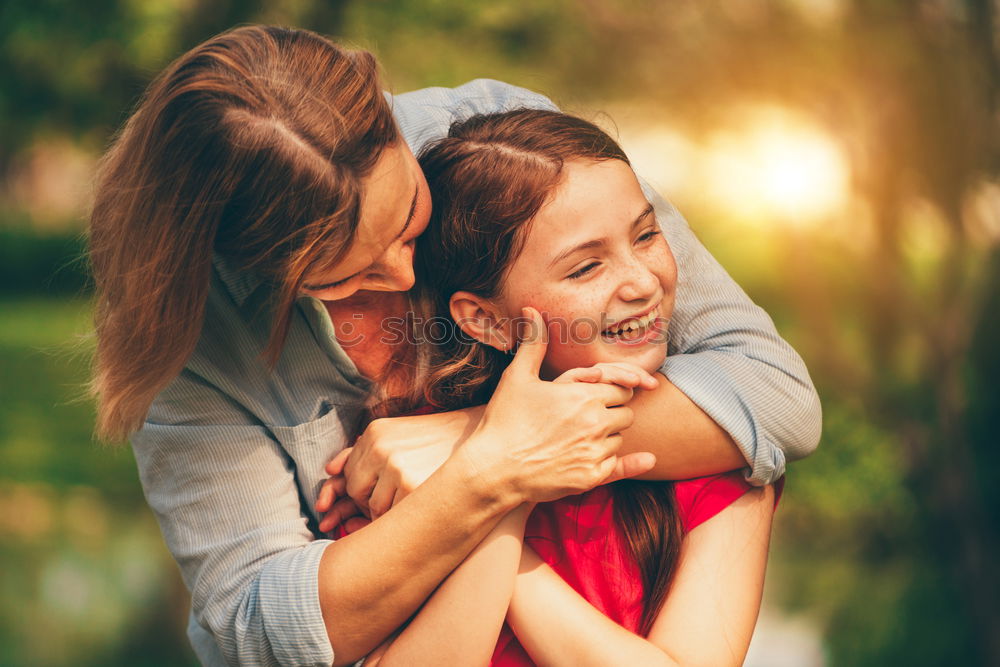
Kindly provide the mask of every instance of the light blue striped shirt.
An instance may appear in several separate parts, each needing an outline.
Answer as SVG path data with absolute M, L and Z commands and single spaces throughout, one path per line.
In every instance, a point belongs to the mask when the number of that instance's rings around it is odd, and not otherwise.
M 200 343 L 182 373 L 156 398 L 144 427 L 131 438 L 143 488 L 193 598 L 188 634 L 197 654 L 205 665 L 329 665 L 334 660 L 318 601 L 318 563 L 329 540 L 320 539 L 312 507 L 325 476 L 324 465 L 348 443 L 370 386 L 338 344 L 323 303 L 309 297 L 298 300 L 284 352 L 272 373 L 259 357 L 271 329 L 263 308 L 266 288 L 251 276 L 235 272 L 216 260 Z M 677 210 L 644 185 L 677 260 L 679 280 L 665 375 L 734 437 L 748 461 L 748 477 L 756 483 L 767 483 L 782 475 L 786 461 L 807 455 L 818 443 L 821 417 L 818 399 L 802 360 L 779 336 L 766 312 L 755 306 L 697 240 Z M 429 140 L 442 136 L 453 121 L 471 114 L 525 107 L 556 108 L 544 97 L 497 81 L 479 80 L 454 89 L 432 88 L 392 97 L 395 117 L 408 144 L 416 151 Z

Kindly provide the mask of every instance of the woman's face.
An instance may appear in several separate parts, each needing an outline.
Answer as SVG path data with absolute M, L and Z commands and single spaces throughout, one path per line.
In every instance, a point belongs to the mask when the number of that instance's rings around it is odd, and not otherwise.
M 406 291 L 414 284 L 413 262 L 414 242 L 427 226 L 431 210 L 430 193 L 422 171 L 406 143 L 399 141 L 385 149 L 369 175 L 364 179 L 360 221 L 354 241 L 342 262 L 334 269 L 324 274 L 307 276 L 302 293 L 326 301 L 343 300 L 367 291 Z
M 603 362 L 626 361 L 651 371 L 662 365 L 667 353 L 667 324 L 674 308 L 677 274 L 674 257 L 631 168 L 620 160 L 574 160 L 564 164 L 563 179 L 552 197 L 532 220 L 521 254 L 510 267 L 497 305 L 508 318 L 517 318 L 525 305 L 539 309 L 549 326 L 549 346 L 543 370 L 550 377 L 572 368 Z

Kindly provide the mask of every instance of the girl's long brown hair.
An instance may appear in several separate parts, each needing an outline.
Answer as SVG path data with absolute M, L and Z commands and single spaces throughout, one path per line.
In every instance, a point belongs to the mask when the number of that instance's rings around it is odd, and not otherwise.
M 610 136 L 588 121 L 553 111 L 523 109 L 503 113 L 475 116 L 452 126 L 447 137 L 426 148 L 420 158 L 434 202 L 431 223 L 418 242 L 416 272 L 431 313 L 440 320 L 450 317 L 448 300 L 456 291 L 465 290 L 490 299 L 502 290 L 506 272 L 521 250 L 529 224 L 561 181 L 563 164 L 570 160 L 620 160 L 628 164 L 627 156 Z M 641 632 L 647 634 L 665 598 L 677 562 L 682 534 L 671 483 L 627 480 L 613 484 L 616 516 L 641 572 L 645 593 Z M 427 401 L 440 408 L 451 409 L 487 400 L 511 357 L 456 330 L 444 342 L 429 348 L 431 357 L 425 392 Z
M 329 269 L 339 261 L 352 240 L 358 223 L 362 178 L 368 174 L 385 147 L 399 139 L 390 110 L 381 88 L 374 58 L 366 52 L 343 50 L 313 32 L 255 25 L 225 32 L 185 53 L 155 78 L 101 162 L 90 224 L 89 249 L 96 291 L 96 349 L 92 387 L 98 399 L 97 435 L 118 440 L 140 427 L 154 397 L 180 372 L 199 339 L 214 254 L 225 257 L 235 269 L 255 274 L 271 287 L 272 334 L 265 355 L 272 364 L 280 354 L 294 301 L 307 273 Z

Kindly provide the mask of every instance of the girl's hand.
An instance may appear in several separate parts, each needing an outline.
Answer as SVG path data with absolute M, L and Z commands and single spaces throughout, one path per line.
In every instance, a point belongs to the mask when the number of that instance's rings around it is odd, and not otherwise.
M 373 421 L 360 436 L 345 459 L 346 465 L 334 465 L 336 458 L 326 467 L 329 474 L 343 474 L 346 478 L 346 492 L 360 508 L 367 511 L 372 519 L 382 515 L 434 473 L 478 426 L 484 412 L 483 405 L 449 412 L 379 419 Z
M 555 383 L 569 383 L 576 382 L 613 384 L 630 389 L 642 389 L 651 390 L 659 387 L 659 382 L 652 374 L 633 364 L 626 362 L 604 362 L 588 367 L 577 368 L 568 370 L 555 379 Z

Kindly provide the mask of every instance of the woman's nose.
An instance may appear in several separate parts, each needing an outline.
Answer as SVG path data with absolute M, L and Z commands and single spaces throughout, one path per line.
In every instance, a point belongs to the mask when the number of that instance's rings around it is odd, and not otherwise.
M 380 259 L 376 267 L 376 271 L 372 273 L 362 288 L 375 291 L 406 291 L 413 287 L 415 280 L 413 265 L 413 244 L 400 243 L 396 248 L 389 249 Z

